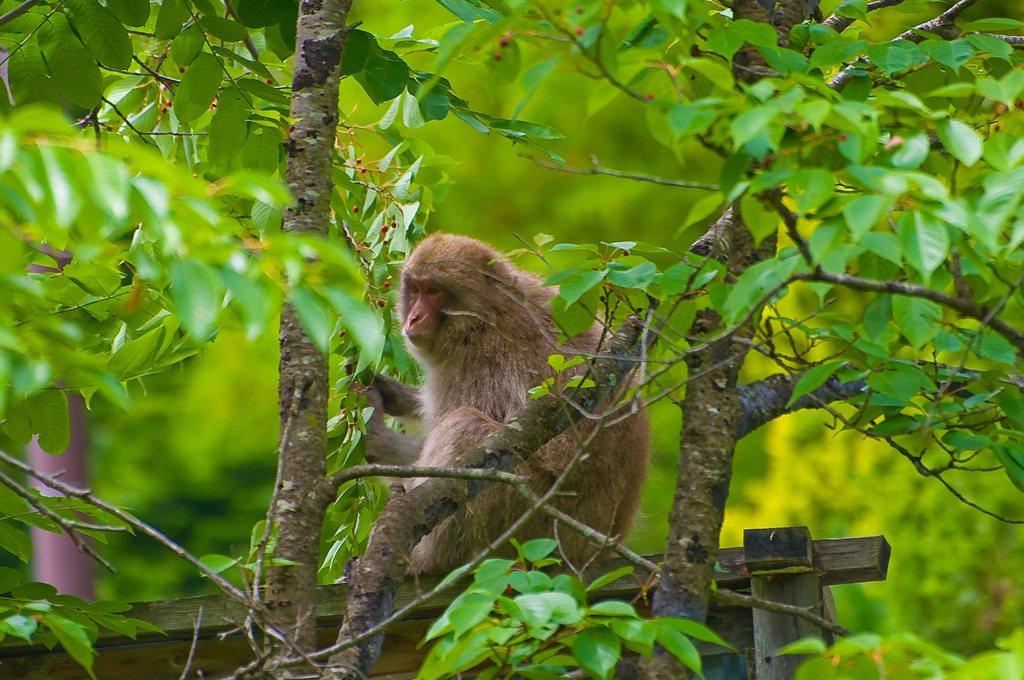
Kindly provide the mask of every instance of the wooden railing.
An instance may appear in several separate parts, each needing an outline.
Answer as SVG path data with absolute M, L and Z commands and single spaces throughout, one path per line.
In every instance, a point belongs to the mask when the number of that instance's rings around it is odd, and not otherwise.
M 722 549 L 719 555 L 720 570 L 714 577 L 719 587 L 748 592 L 762 599 L 802 606 L 834 622 L 835 614 L 828 588 L 833 585 L 885 580 L 891 548 L 882 536 L 812 540 L 806 527 L 746 530 L 743 547 Z M 134 640 L 106 631 L 99 636 L 94 672 L 99 680 L 178 680 L 195 641 L 195 651 L 188 678 L 208 678 L 228 674 L 252 658 L 248 642 L 237 631 L 236 621 L 245 620 L 242 606 L 216 595 L 137 603 L 127 615 L 158 625 L 166 635 L 143 632 Z M 809 634 L 829 635 L 801 618 L 738 606 L 712 607 L 707 624 L 747 656 L 747 664 L 760 680 L 789 680 L 800 657 L 774 656 L 777 647 Z M 451 593 L 415 610 L 411 616 L 390 628 L 372 677 L 413 678 L 427 649 L 417 647 L 429 625 L 451 599 Z M 0 680 L 88 680 L 88 674 L 61 650 L 50 651 L 38 644 L 29 646 L 10 639 L 0 645 Z M 335 641 L 345 606 L 345 584 L 321 586 L 318 590 L 318 644 L 326 647 Z M 640 584 L 628 575 L 594 592 L 595 599 L 610 598 L 637 600 L 638 610 L 644 609 Z M 397 606 L 410 601 L 418 593 L 430 587 L 433 582 L 408 580 L 400 590 Z M 734 653 L 714 645 L 698 645 L 703 655 Z M 623 565 L 618 561 L 610 561 L 607 570 Z

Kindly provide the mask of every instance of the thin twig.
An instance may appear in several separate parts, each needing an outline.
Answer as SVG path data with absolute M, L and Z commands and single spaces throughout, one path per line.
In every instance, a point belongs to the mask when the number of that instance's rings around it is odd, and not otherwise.
M 809 622 L 821 629 L 840 636 L 850 636 L 850 631 L 836 623 L 810 611 L 806 608 L 795 605 L 766 600 L 750 595 L 741 594 L 727 589 L 719 588 L 714 595 L 716 601 L 723 605 L 743 606 L 781 614 L 785 614 L 800 618 Z
M 592 168 L 580 168 L 560 165 L 532 156 L 525 156 L 539 166 L 571 174 L 586 175 L 604 175 L 637 181 L 654 183 L 659 185 L 715 191 L 720 190 L 718 186 L 698 183 L 667 179 L 655 176 L 636 173 L 630 173 L 604 168 L 600 166 L 595 156 L 591 156 Z
M 16 8 L 0 17 L 0 27 L 10 22 L 24 14 L 35 5 L 39 4 L 40 0 L 28 0 L 17 7 Z

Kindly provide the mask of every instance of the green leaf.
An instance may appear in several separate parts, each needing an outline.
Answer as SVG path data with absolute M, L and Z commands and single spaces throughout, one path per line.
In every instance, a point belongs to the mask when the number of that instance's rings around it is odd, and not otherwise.
M 357 74 L 364 69 L 371 52 L 379 49 L 373 36 L 365 31 L 354 29 L 347 35 L 345 50 L 341 64 L 341 75 L 345 76 Z
M 95 679 L 96 677 L 92 670 L 95 654 L 91 641 L 85 629 L 77 623 L 56 613 L 41 614 L 41 620 L 54 634 L 61 645 L 70 656 L 85 669 L 91 678 Z
M 37 102 L 55 106 L 60 106 L 60 100 L 54 83 L 48 75 L 49 71 L 43 58 L 35 37 L 26 42 L 21 49 L 12 50 L 7 61 L 11 94 L 20 107 Z
M 584 629 L 571 640 L 572 649 L 577 660 L 582 668 L 593 677 L 603 680 L 610 678 L 621 656 L 621 643 L 618 637 L 607 627 L 602 626 Z
M 122 380 L 126 380 L 146 372 L 152 368 L 151 363 L 163 343 L 165 331 L 162 325 L 151 330 L 139 337 L 119 347 L 111 357 L 107 367 L 108 372 Z
M 730 126 L 731 132 L 735 146 L 741 147 L 760 133 L 772 122 L 776 115 L 777 110 L 769 106 L 754 106 L 735 118 Z
M 556 541 L 549 539 L 535 539 L 522 544 L 521 549 L 524 557 L 531 562 L 536 562 L 547 557 L 556 549 L 557 545 Z
M 999 443 L 992 445 L 992 450 L 1001 464 L 1002 464 L 1007 475 L 1010 480 L 1020 491 L 1024 492 L 1024 451 L 1006 444 Z
M 905 170 L 912 170 L 917 168 L 923 163 L 927 156 L 930 148 L 930 143 L 927 137 L 924 133 L 920 133 L 907 139 L 896 149 L 891 158 L 891 162 L 894 167 Z
M 484 593 L 470 592 L 459 598 L 457 608 L 453 602 L 453 607 L 449 609 L 448 616 L 455 639 L 459 638 L 486 618 L 493 610 L 496 598 L 491 595 Z
M 853 199 L 843 207 L 844 218 L 854 240 L 859 241 L 876 224 L 883 218 L 892 205 L 892 200 L 886 196 L 878 195 L 865 195 Z
M 585 270 L 574 275 L 569 279 L 559 285 L 559 297 L 563 299 L 566 303 L 570 305 L 574 303 L 584 294 L 592 288 L 600 284 L 607 273 L 606 271 L 595 271 Z
M 907 40 L 898 40 L 894 42 L 883 43 L 867 46 L 866 53 L 869 59 L 888 76 L 909 68 L 923 63 L 927 60 L 927 56 L 922 48 Z
M 653 263 L 648 261 L 637 265 L 627 270 L 610 271 L 607 277 L 608 281 L 614 285 L 626 288 L 635 289 L 646 291 L 649 286 L 657 281 L 658 277 L 657 266 Z
M 816 366 L 803 373 L 794 387 L 793 392 L 786 405 L 788 407 L 801 397 L 812 392 L 826 382 L 833 373 L 846 363 L 842 360 L 837 360 Z
M 974 130 L 959 120 L 951 120 L 938 127 L 938 135 L 943 144 L 952 155 L 968 167 L 972 166 L 981 158 L 983 150 L 982 141 Z
M 222 78 L 222 69 L 219 61 L 211 54 L 204 52 L 197 55 L 182 77 L 181 82 L 174 99 L 174 112 L 180 122 L 189 122 L 197 118 L 208 110 L 216 97 Z
M 38 442 L 40 447 L 49 454 L 60 455 L 67 449 L 70 439 L 69 409 L 67 397 L 62 390 L 54 388 L 43 390 L 27 399 L 27 407 L 33 432 L 38 433 Z
M 210 34 L 217 38 L 226 42 L 240 42 L 244 40 L 247 34 L 244 26 L 230 19 L 216 16 L 205 16 L 200 18 L 199 22 L 203 28 Z
M 204 341 L 209 338 L 220 312 L 222 297 L 219 277 L 204 262 L 194 259 L 180 259 L 172 262 L 170 268 L 170 296 L 183 328 L 197 340 Z
M 918 349 L 931 340 L 937 335 L 941 327 L 942 315 L 942 309 L 938 304 L 928 300 L 913 297 L 896 295 L 892 299 L 892 305 L 895 321 L 913 348 Z
M 236 0 L 234 6 L 240 21 L 246 26 L 252 28 L 259 28 L 273 25 L 278 23 L 288 15 L 290 9 L 289 5 L 293 5 L 295 0 Z
M 929 213 L 920 210 L 913 213 L 904 213 L 898 224 L 898 231 L 902 248 L 908 264 L 923 275 L 927 279 L 947 259 L 951 245 L 946 225 Z
M 613 616 L 620 616 L 637 617 L 637 613 L 632 605 L 626 602 L 619 600 L 607 600 L 596 603 L 588 609 L 588 614 L 599 614 Z
M 383 322 L 366 303 L 354 297 L 346 291 L 335 286 L 325 288 L 324 295 L 340 316 L 342 323 L 352 334 L 360 349 L 359 370 L 376 363 L 383 354 L 386 338 Z
M 867 5 L 866 0 L 844 0 L 834 11 L 834 13 L 847 18 L 856 19 L 867 22 Z
M 51 76 L 58 89 L 67 99 L 81 107 L 91 109 L 99 104 L 102 90 L 102 78 L 95 60 L 75 35 L 64 15 L 56 12 L 40 24 L 38 33 L 39 43 L 50 70 Z
M 927 50 L 935 61 L 955 71 L 972 58 L 976 52 L 974 48 L 968 40 L 958 39 L 952 41 L 942 40 L 929 40 L 922 44 L 923 48 Z
M 411 72 L 407 64 L 394 52 L 377 49 L 371 49 L 367 56 L 367 61 L 362 71 L 358 72 L 355 76 L 373 102 L 377 104 L 393 99 L 402 93 L 408 84 Z
M 775 652 L 777 654 L 795 654 L 799 655 L 820 654 L 826 651 L 828 645 L 819 637 L 812 636 L 806 637 L 786 645 Z
M 38 622 L 34 619 L 20 614 L 16 614 L 0 620 L 0 631 L 31 642 L 32 636 L 38 627 Z
M 597 578 L 587 586 L 587 592 L 596 590 L 634 572 L 634 568 L 628 565 L 612 571 Z
M 191 14 L 188 8 L 182 0 L 163 0 L 159 5 L 155 29 L 155 37 L 160 40 L 168 40 L 174 38 L 182 29 L 183 24 L 191 18 Z
M 889 322 L 892 317 L 892 309 L 891 296 L 887 295 L 876 295 L 865 309 L 862 321 L 866 338 L 874 343 L 888 326 Z
M 27 534 L 24 530 L 17 528 L 7 521 L 0 521 L 0 547 L 18 558 L 18 559 L 27 564 L 31 558 L 33 551 L 33 545 Z
M 321 298 L 311 291 L 305 288 L 295 288 L 289 294 L 288 298 L 309 338 L 325 355 L 329 350 L 329 340 L 332 328 L 325 304 Z
M 107 7 L 114 16 L 125 25 L 135 27 L 144 26 L 148 20 L 150 15 L 150 4 L 149 0 L 107 0 Z
M 267 320 L 270 308 L 270 299 L 261 286 L 244 275 L 230 268 L 225 268 L 221 270 L 222 277 L 231 297 L 231 304 L 241 310 L 247 339 L 254 340 L 267 329 Z M 255 221 L 256 206 L 267 204 L 256 203 L 253 208 Z
M 210 162 L 218 164 L 227 164 L 239 154 L 246 139 L 248 130 L 246 123 L 250 110 L 249 105 L 245 98 L 235 90 L 226 90 L 218 96 L 217 109 L 212 118 L 209 128 L 209 140 L 208 153 Z
M 690 639 L 682 633 L 667 626 L 659 626 L 656 637 L 657 642 L 678 659 L 688 668 L 698 674 L 702 674 L 700 656 Z
M 205 44 L 205 37 L 198 25 L 192 24 L 178 34 L 173 40 L 171 44 L 171 55 L 175 62 L 181 67 L 188 67 L 202 51 L 202 49 Z
M 73 24 L 86 47 L 99 62 L 111 68 L 125 70 L 131 65 L 133 50 L 128 34 L 123 25 L 107 8 L 102 6 L 95 0 L 65 0 L 70 9 Z
M 210 554 L 200 558 L 200 562 L 206 566 L 215 573 L 221 573 L 228 569 L 233 567 L 239 563 L 239 559 L 216 554 Z
M 659 626 L 673 629 L 686 635 L 691 638 L 725 647 L 730 649 L 734 649 L 730 644 L 704 624 L 684 618 L 663 617 L 654 620 Z
M 285 93 L 277 89 L 270 84 L 264 81 L 251 78 L 235 79 L 235 84 L 244 90 L 270 103 L 282 106 L 287 107 L 288 103 L 288 98 Z
M 821 168 L 804 168 L 793 174 L 787 182 L 787 191 L 795 199 L 798 211 L 802 214 L 806 215 L 816 210 L 826 203 L 835 193 L 835 177 L 833 173 Z
M 249 132 L 241 149 L 241 163 L 244 168 L 263 172 L 267 174 L 273 174 L 278 168 L 283 140 L 278 130 L 255 124 L 250 127 Z

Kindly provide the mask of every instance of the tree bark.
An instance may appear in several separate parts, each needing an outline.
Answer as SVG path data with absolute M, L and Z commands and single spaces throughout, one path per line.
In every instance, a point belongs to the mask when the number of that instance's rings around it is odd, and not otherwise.
M 684 401 L 679 404 L 683 419 L 676 489 L 669 517 L 669 531 L 661 577 L 652 600 L 652 614 L 706 621 L 712 579 L 719 548 L 719 539 L 730 482 L 732 458 L 736 442 L 740 439 L 744 411 L 737 380 L 746 352 L 744 348 L 724 337 L 686 357 L 689 374 Z M 756 262 L 774 255 L 776 239 L 772 236 L 756 247 L 738 212 L 729 209 L 711 230 L 720 232 L 719 241 L 728 245 L 728 273 L 735 278 Z M 645 676 L 651 680 L 675 680 L 689 676 L 689 672 L 681 662 L 661 648 L 656 648 L 654 656 L 645 669 Z M 699 314 L 690 334 L 699 338 L 712 337 L 722 331 L 720 315 L 709 309 Z
M 273 558 L 293 561 L 295 566 L 275 567 L 268 571 L 267 598 L 278 624 L 294 647 L 307 652 L 315 648 L 315 602 L 321 526 L 330 497 L 322 493 L 325 470 L 328 382 L 328 360 L 304 332 L 292 307 L 287 304 L 281 315 L 279 400 L 281 431 L 279 454 L 282 458 L 273 517 L 280 531 Z M 287 158 L 286 181 L 296 203 L 285 211 L 283 225 L 286 231 L 327 236 L 330 218 L 331 172 L 336 133 L 340 66 L 345 44 L 345 20 L 352 0 L 307 0 L 300 3 L 290 115 L 294 121 L 286 144 Z

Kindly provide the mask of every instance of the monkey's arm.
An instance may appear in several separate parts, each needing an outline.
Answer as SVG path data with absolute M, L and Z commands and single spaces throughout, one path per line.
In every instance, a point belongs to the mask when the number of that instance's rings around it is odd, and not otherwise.
M 408 386 L 384 374 L 374 374 L 372 386 L 380 396 L 383 413 L 390 416 L 402 418 L 418 418 L 418 412 L 420 403 L 419 388 Z
M 398 417 L 406 416 L 415 418 L 417 405 L 416 390 L 385 376 L 377 375 L 374 381 L 374 388 L 366 391 L 368 405 L 374 407 L 374 412 L 367 423 L 366 440 L 366 457 L 368 462 L 395 465 L 410 465 L 416 462 L 420 455 L 423 445 L 423 438 L 405 435 L 387 427 L 382 417 L 385 413 Z

